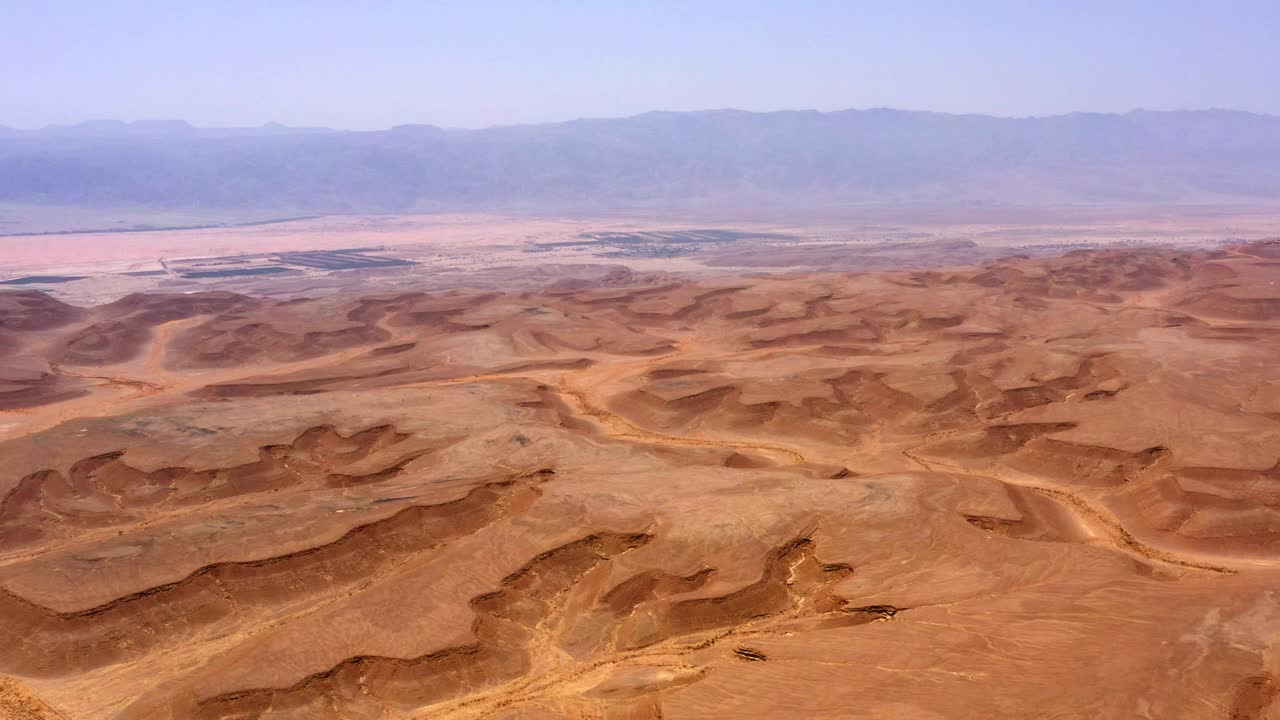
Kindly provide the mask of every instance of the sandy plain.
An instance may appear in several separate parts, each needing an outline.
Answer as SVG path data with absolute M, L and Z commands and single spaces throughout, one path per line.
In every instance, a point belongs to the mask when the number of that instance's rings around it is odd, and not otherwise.
M 802 262 L 769 274 L 714 260 L 740 248 L 718 246 L 688 259 L 698 273 L 548 262 L 533 283 L 528 268 L 470 277 L 493 288 L 388 289 L 383 281 L 319 294 L 246 295 L 223 291 L 137 294 L 85 308 L 32 289 L 0 293 L 0 713 L 37 718 L 1128 718 L 1280 719 L 1280 241 L 1244 242 L 1212 248 L 1100 248 L 946 264 L 975 250 L 935 237 L 934 267 L 820 273 Z M 843 250 L 821 262 L 871 262 Z
M 692 279 L 766 272 L 881 269 L 974 265 L 1016 252 L 1045 257 L 1081 248 L 1161 245 L 1179 247 L 1217 246 L 1270 238 L 1280 217 L 1274 208 L 1176 208 L 1172 209 L 950 210 L 905 212 L 891 209 L 792 219 L 739 210 L 728 216 L 714 213 L 666 218 L 622 213 L 579 217 L 539 217 L 472 214 L 329 216 L 247 226 L 135 232 L 0 236 L 0 285 L 19 280 L 18 288 L 37 289 L 74 304 L 97 305 L 139 292 L 182 293 L 215 290 L 284 298 L 340 292 L 367 292 L 373 287 L 395 291 L 501 287 L 541 288 L 561 278 L 623 269 L 643 273 L 672 273 Z M 193 279 L 184 269 L 276 264 L 290 253 L 354 249 L 382 258 L 402 260 L 413 266 L 331 271 L 319 267 L 283 264 L 287 274 Z M 677 237 L 707 229 L 733 235 L 728 239 Z M 641 239 L 636 243 L 582 242 L 609 235 Z M 42 276 L 83 277 L 73 282 L 29 282 Z

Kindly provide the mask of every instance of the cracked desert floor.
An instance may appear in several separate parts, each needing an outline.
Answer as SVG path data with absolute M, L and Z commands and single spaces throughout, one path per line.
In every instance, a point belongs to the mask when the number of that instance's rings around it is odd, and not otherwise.
M 341 292 L 313 298 L 267 299 L 222 292 L 135 295 L 79 308 L 35 291 L 0 292 L 0 716 L 74 720 L 495 718 L 563 719 L 834 718 L 929 720 L 980 718 L 1277 720 L 1280 703 L 1280 241 L 1214 249 L 1095 249 L 1053 257 L 1010 257 L 967 268 L 675 279 L 619 274 L 537 290 Z

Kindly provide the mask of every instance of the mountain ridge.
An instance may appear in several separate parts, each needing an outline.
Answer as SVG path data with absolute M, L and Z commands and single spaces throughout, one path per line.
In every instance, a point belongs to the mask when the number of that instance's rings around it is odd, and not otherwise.
M 146 135 L 148 130 L 176 129 L 206 133 L 291 131 L 337 133 L 377 133 L 409 128 L 418 128 L 458 132 L 481 132 L 491 130 L 630 120 L 650 116 L 672 116 L 723 115 L 760 116 L 794 115 L 835 116 L 853 113 L 886 113 L 953 118 L 976 118 L 1013 121 L 1044 120 L 1078 117 L 1112 117 L 1190 115 L 1236 116 L 1280 120 L 1280 114 L 1259 112 L 1221 107 L 1189 108 L 1158 110 L 1138 107 L 1122 112 L 1088 111 L 1023 115 L 1003 115 L 984 113 L 908 109 L 883 106 L 853 107 L 830 110 L 805 109 L 755 110 L 727 107 L 692 110 L 652 110 L 626 115 L 585 116 L 552 121 L 495 124 L 476 127 L 455 127 L 426 122 L 406 122 L 382 128 L 362 129 L 290 125 L 271 120 L 258 125 L 197 125 L 178 117 L 123 120 L 116 118 L 96 117 L 70 124 L 52 123 L 39 127 L 21 128 L 0 124 L 0 132 L 26 136 L 83 134 L 88 136 L 116 134 L 124 131 Z
M 161 210 L 184 209 L 277 210 L 289 213 L 388 212 L 538 208 L 599 209 L 718 206 L 818 208 L 868 204 L 981 204 L 1268 203 L 1280 196 L 1280 117 L 1232 110 L 1132 111 L 1122 114 L 1089 113 L 1013 118 L 877 108 L 864 110 L 755 112 L 732 110 L 645 113 L 623 118 L 591 118 L 544 124 L 499 126 L 473 130 L 409 124 L 372 132 L 267 125 L 257 128 L 196 128 L 181 120 L 133 122 L 101 121 L 35 130 L 0 130 L 0 203 L 92 207 L 130 206 Z

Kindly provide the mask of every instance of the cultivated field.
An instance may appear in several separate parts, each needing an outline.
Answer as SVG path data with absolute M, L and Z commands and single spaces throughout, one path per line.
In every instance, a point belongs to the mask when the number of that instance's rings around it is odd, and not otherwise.
M 620 270 L 699 279 L 776 272 L 838 270 L 845 271 L 975 265 L 1013 254 L 1048 257 L 1076 249 L 1156 245 L 1187 248 L 1215 247 L 1272 237 L 1278 218 L 1273 208 L 1182 208 L 1175 210 L 960 211 L 861 211 L 848 217 L 769 218 L 766 213 L 739 213 L 730 218 L 713 214 L 672 219 L 622 215 L 576 218 L 538 218 L 480 215 L 330 216 L 234 227 L 14 237 L 0 237 L 0 287 L 36 288 L 73 304 L 96 305 L 139 292 L 181 293 L 214 290 L 283 298 L 344 292 L 503 288 L 537 289 L 565 279 L 589 279 Z

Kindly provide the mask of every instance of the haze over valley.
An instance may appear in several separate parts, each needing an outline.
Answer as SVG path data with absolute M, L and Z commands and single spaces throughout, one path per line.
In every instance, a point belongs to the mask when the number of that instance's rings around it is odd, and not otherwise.
M 182 220 L 133 219 L 139 212 L 180 213 L 223 221 L 245 221 L 314 214 L 464 211 L 593 212 L 608 210 L 767 210 L 784 214 L 889 205 L 938 207 L 1152 205 L 1273 205 L 1280 194 L 1280 117 L 1229 111 L 1133 112 L 1120 115 L 1084 113 L 1038 118 L 1010 118 L 885 110 L 755 113 L 727 110 L 685 113 L 653 112 L 633 117 L 469 130 L 410 124 L 382 131 L 350 132 L 310 128 L 201 129 L 180 121 L 123 123 L 103 121 L 34 130 L 0 130 L 0 231 L 5 233 L 76 229 L 110 229 L 145 224 L 185 224 Z

